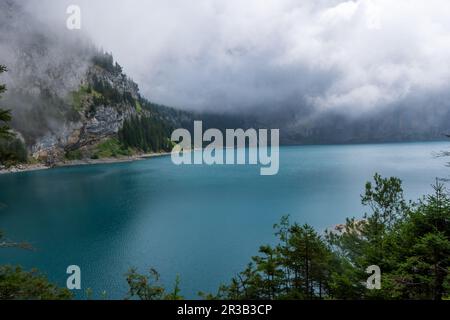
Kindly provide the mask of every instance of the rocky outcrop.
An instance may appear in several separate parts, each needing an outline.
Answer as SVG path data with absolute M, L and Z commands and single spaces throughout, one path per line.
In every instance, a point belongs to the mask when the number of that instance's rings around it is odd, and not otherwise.
M 140 97 L 138 85 L 126 76 L 119 65 L 114 62 L 112 55 L 101 52 L 81 33 L 76 33 L 66 30 L 57 30 L 37 19 L 19 1 L 11 0 L 0 1 L 0 40 L 1 64 L 7 66 L 9 71 L 1 76 L 0 83 L 6 83 L 8 91 L 2 98 L 0 107 L 12 110 L 13 121 L 11 125 L 25 143 L 33 157 L 50 165 L 63 160 L 68 153 L 82 149 L 82 156 L 89 157 L 89 150 L 105 140 L 116 136 L 125 121 L 131 117 L 140 116 L 151 117 L 171 127 L 177 125 L 181 121 L 173 119 L 189 119 L 186 114 L 166 107 L 154 105 Z
M 62 160 L 66 152 L 95 145 L 100 142 L 117 135 L 123 125 L 124 121 L 134 116 L 150 116 L 149 110 L 138 110 L 140 98 L 138 86 L 121 72 L 112 72 L 93 64 L 88 70 L 85 77 L 80 83 L 78 90 L 71 93 L 65 98 L 69 100 L 77 115 L 75 120 L 66 120 L 57 131 L 50 132 L 38 138 L 31 148 L 31 153 L 34 158 L 48 162 L 57 162 Z M 98 86 L 106 88 L 108 94 L 114 96 L 116 100 L 105 97 L 106 92 L 97 92 Z

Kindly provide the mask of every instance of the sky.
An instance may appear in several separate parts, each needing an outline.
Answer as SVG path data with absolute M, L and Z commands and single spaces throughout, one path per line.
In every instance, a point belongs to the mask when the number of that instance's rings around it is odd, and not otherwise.
M 347 113 L 352 112 L 362 113 L 394 107 L 417 97 L 423 98 L 448 95 L 450 84 L 450 2 L 446 0 L 361 0 L 349 1 L 327 0 L 199 0 L 192 1 L 171 0 L 44 0 L 30 1 L 29 11 L 56 28 L 65 28 L 66 9 L 69 4 L 77 4 L 81 7 L 82 28 L 81 32 L 91 37 L 96 45 L 112 53 L 125 70 L 139 85 L 143 94 L 155 102 L 190 110 L 253 110 L 260 107 L 276 109 L 286 105 L 302 107 L 306 105 L 318 111 L 334 110 Z

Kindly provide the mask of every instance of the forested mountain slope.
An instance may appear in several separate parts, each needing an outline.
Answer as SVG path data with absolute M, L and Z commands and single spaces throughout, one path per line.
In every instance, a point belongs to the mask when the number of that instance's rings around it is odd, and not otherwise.
M 0 40 L 1 64 L 7 66 L 8 70 L 2 77 L 1 82 L 6 84 L 8 90 L 2 100 L 2 109 L 11 109 L 13 119 L 11 125 L 27 146 L 32 157 L 41 161 L 52 163 L 67 159 L 97 158 L 109 156 L 126 155 L 135 152 L 157 152 L 169 149 L 170 128 L 180 125 L 182 121 L 190 121 L 189 114 L 166 107 L 152 104 L 140 95 L 138 85 L 125 74 L 120 66 L 111 55 L 98 49 L 82 34 L 73 35 L 67 29 L 56 32 L 27 14 L 16 1 L 9 1 L 0 2 Z M 119 135 L 119 131 L 123 131 L 124 123 L 133 124 L 133 131 Z M 126 141 L 118 140 L 126 136 Z M 132 126 L 125 126 L 129 131 Z

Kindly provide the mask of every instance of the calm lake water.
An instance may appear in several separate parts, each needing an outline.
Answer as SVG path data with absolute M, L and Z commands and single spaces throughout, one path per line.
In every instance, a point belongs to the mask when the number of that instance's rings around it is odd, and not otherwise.
M 449 177 L 450 169 L 444 166 L 445 159 L 435 159 L 432 153 L 450 149 L 450 143 L 444 142 L 414 143 L 365 145 L 282 147 L 280 155 L 280 173 L 276 176 L 260 176 L 258 166 L 173 166 L 170 157 L 152 159 L 140 162 L 63 168 L 51 170 L 0 176 L 0 229 L 7 233 L 10 239 L 27 241 L 37 249 L 33 252 L 10 249 L 0 251 L 0 264 L 19 264 L 27 268 L 36 267 L 61 286 L 65 286 L 67 266 L 75 264 L 81 267 L 83 289 L 92 288 L 96 298 L 105 290 L 110 298 L 119 299 L 125 297 L 127 289 L 124 273 L 132 266 L 143 272 L 154 266 L 161 274 L 163 283 L 171 287 L 178 273 L 181 278 L 182 295 L 189 298 L 197 298 L 197 291 L 216 292 L 218 286 L 243 269 L 260 245 L 274 242 L 272 226 L 281 216 L 289 214 L 294 221 L 311 224 L 320 231 L 343 222 L 350 216 L 361 217 L 364 211 L 359 202 L 365 183 L 376 171 L 383 175 L 400 177 L 404 182 L 406 197 L 412 199 L 429 192 L 435 177 Z

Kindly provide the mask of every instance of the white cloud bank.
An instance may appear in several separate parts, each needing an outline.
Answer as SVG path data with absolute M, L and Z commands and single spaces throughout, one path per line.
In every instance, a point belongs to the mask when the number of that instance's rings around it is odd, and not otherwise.
M 37 2 L 39 15 L 64 17 L 67 3 L 79 4 L 82 10 L 83 28 L 100 47 L 112 52 L 125 69 L 140 85 L 144 94 L 157 102 L 192 109 L 236 109 L 263 106 L 277 107 L 287 103 L 301 106 L 307 103 L 320 110 L 363 111 L 388 107 L 406 101 L 409 97 L 446 94 L 450 88 L 450 2 L 446 0 L 364 0 L 347 1 L 327 0 L 146 0 L 77 0 L 70 1 L 46 0 Z

